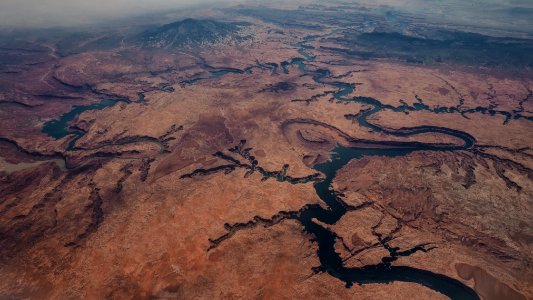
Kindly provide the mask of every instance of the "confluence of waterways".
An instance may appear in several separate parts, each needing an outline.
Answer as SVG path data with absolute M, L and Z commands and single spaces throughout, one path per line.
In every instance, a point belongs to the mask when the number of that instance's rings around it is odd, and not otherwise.
M 334 224 L 347 213 L 347 209 L 331 185 L 338 171 L 353 159 L 357 159 L 367 156 L 383 156 L 394 157 L 406 155 L 414 151 L 423 150 L 446 151 L 455 150 L 463 147 L 447 147 L 439 148 L 429 145 L 425 147 L 421 146 L 416 149 L 363 149 L 338 146 L 333 150 L 331 160 L 315 166 L 315 169 L 325 175 L 325 179 L 314 184 L 315 192 L 328 208 L 314 206 L 302 211 L 296 219 L 304 226 L 305 231 L 313 234 L 318 245 L 317 253 L 321 264 L 321 270 L 345 282 L 348 287 L 355 283 L 361 284 L 378 283 L 388 283 L 396 281 L 409 282 L 420 284 L 443 294 L 453 299 L 480 299 L 474 290 L 455 279 L 428 271 L 406 266 L 394 266 L 390 264 L 400 256 L 408 256 L 419 250 L 415 249 L 405 254 L 391 253 L 389 257 L 384 258 L 380 264 L 370 265 L 359 268 L 345 268 L 342 258 L 335 250 L 336 237 L 334 233 L 313 221 L 315 219 L 330 225 Z
M 335 252 L 336 235 L 312 220 L 316 219 L 327 224 L 334 224 L 346 214 L 347 210 L 331 186 L 337 171 L 346 165 L 349 161 L 367 156 L 403 156 L 418 150 L 449 151 L 468 149 L 474 145 L 475 139 L 468 134 L 460 131 L 434 126 L 422 126 L 414 128 L 405 128 L 400 131 L 387 130 L 367 122 L 367 117 L 384 109 L 391 109 L 396 111 L 429 109 L 423 104 L 412 107 L 406 105 L 398 107 L 384 105 L 379 101 L 372 98 L 360 97 L 346 98 L 354 91 L 355 86 L 351 84 L 337 81 L 333 82 L 324 81 L 330 74 L 329 70 L 308 71 L 305 63 L 314 61 L 315 57 L 309 54 L 306 50 L 314 48 L 305 44 L 320 36 L 308 36 L 301 42 L 296 44 L 301 48 L 297 51 L 305 58 L 296 58 L 280 64 L 283 73 L 288 73 L 288 67 L 294 65 L 307 75 L 311 75 L 315 82 L 335 87 L 334 98 L 340 101 L 348 101 L 364 103 L 369 105 L 373 108 L 361 114 L 357 118 L 360 125 L 386 134 L 398 136 L 408 136 L 423 133 L 444 133 L 458 138 L 464 141 L 464 146 L 443 146 L 419 143 L 415 146 L 411 143 L 406 143 L 403 148 L 399 142 L 396 148 L 383 148 L 365 149 L 337 146 L 333 151 L 331 160 L 315 166 L 316 170 L 324 174 L 325 178 L 314 185 L 317 194 L 326 204 L 328 208 L 311 207 L 302 211 L 296 219 L 303 225 L 305 230 L 315 236 L 318 244 L 318 256 L 321 263 L 321 269 L 331 275 L 345 282 L 348 287 L 354 284 L 387 283 L 396 281 L 411 282 L 420 284 L 443 294 L 453 299 L 479 299 L 478 295 L 468 286 L 455 279 L 428 271 L 405 266 L 394 266 L 390 264 L 400 256 L 407 256 L 419 250 L 415 249 L 405 254 L 392 251 L 389 257 L 385 258 L 382 263 L 358 268 L 346 268 L 339 254 Z M 55 138 L 62 138 L 72 133 L 76 136 L 68 143 L 67 150 L 72 150 L 77 140 L 81 138 L 85 133 L 81 131 L 68 129 L 68 123 L 84 111 L 101 109 L 115 105 L 118 101 L 110 100 L 103 100 L 98 103 L 85 106 L 76 106 L 69 112 L 61 116 L 59 120 L 53 120 L 44 124 L 43 132 Z M 209 78 L 198 78 L 182 82 L 188 84 L 193 84 L 203 80 L 211 79 L 230 74 L 240 74 L 249 73 L 253 67 L 243 70 L 228 68 L 211 70 Z M 273 67 L 273 74 L 277 74 L 278 64 L 268 63 L 264 65 Z M 454 110 L 441 110 L 436 112 L 451 112 Z
M 316 165 L 315 169 L 325 175 L 325 179 L 314 184 L 315 192 L 328 208 L 314 206 L 305 210 L 296 218 L 304 227 L 305 231 L 314 235 L 318 244 L 318 249 L 317 253 L 321 264 L 321 269 L 331 275 L 345 282 L 348 288 L 353 284 L 388 283 L 396 281 L 409 282 L 420 284 L 454 299 L 480 299 L 473 289 L 455 279 L 428 271 L 406 266 L 394 266 L 390 264 L 400 256 L 408 256 L 421 249 L 414 249 L 404 254 L 389 250 L 390 256 L 383 259 L 380 264 L 366 266 L 359 268 L 345 268 L 342 258 L 335 250 L 336 237 L 334 233 L 313 221 L 315 219 L 327 224 L 334 224 L 346 214 L 347 209 L 331 185 L 338 171 L 353 159 L 357 159 L 366 156 L 386 156 L 391 157 L 408 155 L 414 151 L 424 150 L 441 151 L 450 151 L 467 149 L 474 145 L 475 139 L 469 134 L 459 131 L 440 127 L 426 126 L 404 129 L 400 132 L 386 130 L 366 122 L 367 117 L 384 109 L 383 105 L 377 99 L 359 97 L 345 98 L 354 91 L 355 86 L 349 83 L 337 82 L 326 82 L 321 79 L 329 75 L 329 71 L 323 71 L 313 75 L 314 82 L 320 83 L 336 87 L 337 91 L 333 93 L 334 98 L 340 101 L 352 101 L 365 103 L 374 107 L 357 118 L 359 125 L 391 135 L 406 136 L 429 132 L 435 132 L 447 134 L 458 138 L 465 143 L 460 146 L 445 146 L 426 144 L 420 144 L 414 148 L 407 143 L 405 148 L 362 149 L 338 146 L 333 150 L 331 159 L 325 163 Z M 311 47 L 304 44 L 318 36 L 306 37 L 300 44 L 300 52 L 306 59 L 292 60 L 304 73 L 311 74 L 306 69 L 304 61 L 312 61 L 316 59 L 305 50 Z

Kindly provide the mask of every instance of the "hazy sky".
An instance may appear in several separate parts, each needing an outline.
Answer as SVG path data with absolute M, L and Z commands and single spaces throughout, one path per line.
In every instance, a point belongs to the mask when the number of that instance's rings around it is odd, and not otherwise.
M 161 11 L 178 10 L 193 6 L 203 5 L 207 7 L 212 7 L 216 4 L 251 2 L 257 4 L 264 4 L 266 0 L 0 0 L 0 27 L 43 27 L 66 26 L 91 24 L 100 21 L 107 21 L 119 18 Z M 481 25 L 490 25 L 501 28 L 513 28 L 529 31 L 533 30 L 533 0 L 391 0 L 347 0 L 349 1 L 377 5 L 386 5 L 396 10 L 410 13 L 421 17 L 426 16 L 438 17 L 451 22 L 457 22 Z M 297 2 L 310 2 L 314 0 L 267 0 L 270 2 L 292 3 Z M 203 8 L 197 10 L 203 12 Z
M 0 27 L 14 27 L 57 26 L 90 24 L 99 21 L 141 14 L 147 12 L 155 12 L 163 10 L 178 9 L 192 6 L 200 4 L 213 5 L 218 3 L 235 2 L 239 2 L 234 0 L 0 0 Z

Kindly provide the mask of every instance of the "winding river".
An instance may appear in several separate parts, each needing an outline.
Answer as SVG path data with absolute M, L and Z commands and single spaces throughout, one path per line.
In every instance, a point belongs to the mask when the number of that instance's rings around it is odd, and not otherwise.
M 299 221 L 307 232 L 315 236 L 318 244 L 318 256 L 321 263 L 320 270 L 345 282 L 348 288 L 351 284 L 388 283 L 397 281 L 417 283 L 441 293 L 453 299 L 480 299 L 473 289 L 453 278 L 412 267 L 391 265 L 401 256 L 407 256 L 424 249 L 415 248 L 402 252 L 395 248 L 387 249 L 391 255 L 383 259 L 381 263 L 357 268 L 347 268 L 339 254 L 335 250 L 336 235 L 332 232 L 314 221 L 315 219 L 326 224 L 334 224 L 346 214 L 348 209 L 331 186 L 338 171 L 352 160 L 368 156 L 386 156 L 391 157 L 404 156 L 416 151 L 424 150 L 437 151 L 452 151 L 468 149 L 475 144 L 475 139 L 466 132 L 435 126 L 423 126 L 394 130 L 382 128 L 367 121 L 367 117 L 386 109 L 398 112 L 418 110 L 427 110 L 437 113 L 458 113 L 457 107 L 432 109 L 421 101 L 411 106 L 405 103 L 397 107 L 382 104 L 379 100 L 367 97 L 348 97 L 356 88 L 354 84 L 338 81 L 330 81 L 331 73 L 328 69 L 308 70 L 306 64 L 314 61 L 315 57 L 306 51 L 314 48 L 306 44 L 320 36 L 309 36 L 299 43 L 293 44 L 299 47 L 298 53 L 303 56 L 279 63 L 258 63 L 260 68 L 271 67 L 273 75 L 277 75 L 279 70 L 283 73 L 289 73 L 289 66 L 295 66 L 306 75 L 311 76 L 316 83 L 327 85 L 336 89 L 332 94 L 337 101 L 359 102 L 369 105 L 371 108 L 353 117 L 360 125 L 385 134 L 404 137 L 424 133 L 437 133 L 450 135 L 462 141 L 462 146 L 406 142 L 396 142 L 392 148 L 384 143 L 375 142 L 373 147 L 353 148 L 338 146 L 333 150 L 331 160 L 313 167 L 318 171 L 324 174 L 325 178 L 314 185 L 316 193 L 328 207 L 311 206 L 303 210 L 295 219 Z M 103 100 L 98 103 L 86 106 L 76 106 L 58 120 L 48 121 L 42 131 L 55 138 L 61 138 L 71 134 L 76 135 L 69 143 L 67 150 L 73 149 L 76 142 L 85 133 L 77 130 L 69 130 L 67 123 L 84 111 L 114 106 L 117 102 L 112 100 Z M 253 66 L 243 70 L 231 68 L 208 68 L 209 77 L 197 78 L 181 82 L 185 84 L 194 84 L 200 81 L 216 78 L 228 74 L 244 74 L 259 66 Z M 477 108 L 476 112 L 495 114 L 500 113 Z
M 327 208 L 313 206 L 305 210 L 296 218 L 304 227 L 305 231 L 314 235 L 318 244 L 318 255 L 321 265 L 321 270 L 345 282 L 348 287 L 355 283 L 361 284 L 376 283 L 388 283 L 396 281 L 409 282 L 420 284 L 443 294 L 453 299 L 480 299 L 474 290 L 455 279 L 442 275 L 419 269 L 406 266 L 394 266 L 390 264 L 400 256 L 409 256 L 420 249 L 415 249 L 404 254 L 393 252 L 379 264 L 365 266 L 361 268 L 345 268 L 342 258 L 335 250 L 336 237 L 334 233 L 313 221 L 315 219 L 326 224 L 334 224 L 347 213 L 347 209 L 342 201 L 338 197 L 331 185 L 338 171 L 353 159 L 357 159 L 366 156 L 386 156 L 390 157 L 403 156 L 418 150 L 448 151 L 457 149 L 454 147 L 439 147 L 428 145 L 412 149 L 363 149 L 338 146 L 334 149 L 331 160 L 315 166 L 315 169 L 325 175 L 325 179 L 315 184 L 314 187 L 317 194 L 326 204 Z M 466 146 L 471 141 L 465 141 Z
M 93 104 L 80 106 L 75 106 L 68 112 L 64 114 L 58 119 L 54 119 L 49 121 L 45 123 L 42 129 L 42 132 L 56 139 L 60 139 L 69 135 L 75 135 L 69 142 L 67 146 L 66 150 L 73 150 L 77 141 L 86 133 L 80 130 L 70 129 L 68 123 L 73 120 L 82 113 L 86 111 L 93 110 L 99 110 L 116 105 L 119 101 L 115 100 L 103 99 L 101 101 Z
M 417 283 L 447 296 L 452 299 L 480 299 L 473 289 L 459 281 L 450 277 L 424 270 L 406 266 L 395 266 L 391 264 L 401 256 L 407 256 L 423 249 L 416 247 L 407 251 L 400 252 L 395 248 L 388 248 L 390 256 L 383 259 L 381 263 L 374 265 L 369 265 L 359 268 L 347 268 L 339 254 L 335 250 L 336 235 L 332 232 L 314 221 L 314 219 L 326 224 L 334 224 L 347 213 L 347 208 L 332 186 L 336 173 L 353 159 L 357 159 L 367 156 L 386 156 L 391 157 L 404 156 L 414 151 L 426 150 L 437 151 L 451 151 L 467 149 L 474 145 L 475 139 L 467 133 L 460 131 L 446 128 L 431 126 L 423 126 L 398 130 L 388 130 L 367 122 L 368 117 L 384 109 L 392 109 L 396 111 L 429 109 L 426 105 L 393 107 L 388 105 L 384 105 L 376 99 L 364 97 L 346 98 L 355 90 L 355 85 L 337 81 L 331 82 L 323 80 L 331 75 L 328 70 L 307 71 L 305 61 L 312 61 L 316 58 L 305 50 L 313 48 L 305 44 L 318 36 L 306 37 L 303 42 L 296 44 L 301 47 L 298 52 L 305 58 L 294 59 L 282 65 L 284 71 L 288 72 L 287 65 L 295 65 L 306 74 L 312 76 L 315 82 L 335 87 L 334 98 L 339 101 L 350 101 L 368 104 L 373 107 L 359 115 L 356 119 L 360 125 L 375 131 L 396 136 L 407 136 L 425 133 L 441 133 L 450 135 L 462 140 L 463 144 L 458 146 L 417 143 L 396 143 L 395 148 L 351 148 L 338 145 L 332 152 L 331 160 L 313 167 L 318 171 L 324 174 L 325 178 L 314 185 L 316 193 L 328 208 L 313 206 L 303 210 L 296 218 L 304 227 L 305 231 L 313 235 L 318 245 L 317 253 L 321 264 L 319 269 L 345 282 L 348 288 L 353 284 L 388 283 L 396 281 Z

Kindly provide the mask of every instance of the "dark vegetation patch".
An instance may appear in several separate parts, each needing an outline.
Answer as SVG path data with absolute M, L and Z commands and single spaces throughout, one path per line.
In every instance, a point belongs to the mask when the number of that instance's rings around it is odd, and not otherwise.
M 260 91 L 263 92 L 272 92 L 276 93 L 288 91 L 292 91 L 296 89 L 296 84 L 288 82 L 279 82 L 275 84 L 268 84 L 265 88 Z
M 410 62 L 426 64 L 439 63 L 451 63 L 491 67 L 533 67 L 533 40 L 525 39 L 495 37 L 474 33 L 455 31 L 436 31 L 429 37 L 421 37 L 409 36 L 396 32 L 375 32 L 356 34 L 345 32 L 343 37 L 334 39 L 345 49 L 329 49 L 365 58 L 390 58 Z

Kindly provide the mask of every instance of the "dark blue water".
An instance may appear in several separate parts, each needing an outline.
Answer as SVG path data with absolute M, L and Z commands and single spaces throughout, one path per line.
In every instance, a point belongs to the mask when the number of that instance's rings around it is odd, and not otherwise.
M 82 131 L 69 129 L 68 123 L 73 120 L 82 113 L 86 111 L 93 110 L 98 110 L 113 106 L 120 101 L 114 100 L 104 99 L 99 102 L 94 104 L 81 106 L 75 106 L 68 112 L 64 114 L 58 119 L 51 120 L 47 122 L 43 125 L 42 132 L 56 139 L 59 139 L 72 134 L 76 136 L 70 140 L 66 150 L 71 150 L 74 148 L 75 144 L 85 133 Z
M 384 105 L 376 99 L 361 97 L 348 97 L 356 89 L 354 84 L 337 81 L 328 81 L 331 75 L 328 69 L 307 70 L 306 61 L 313 61 L 315 57 L 307 53 L 307 48 L 304 42 L 298 44 L 302 48 L 298 51 L 304 58 L 296 58 L 280 63 L 282 72 L 288 74 L 290 66 L 295 66 L 307 75 L 311 75 L 315 82 L 335 87 L 334 98 L 339 101 L 344 101 L 364 103 L 371 106 L 369 110 L 359 115 L 356 119 L 361 126 L 390 135 L 406 137 L 423 133 L 439 133 L 453 136 L 464 142 L 459 146 L 405 142 L 395 142 L 393 147 L 385 142 L 374 142 L 368 146 L 375 148 L 353 148 L 338 146 L 334 149 L 331 160 L 315 166 L 315 169 L 325 175 L 324 179 L 314 184 L 316 193 L 328 207 L 312 206 L 305 208 L 296 218 L 304 227 L 305 231 L 313 235 L 318 245 L 317 254 L 321 263 L 320 269 L 325 272 L 345 282 L 347 287 L 353 284 L 390 283 L 395 281 L 410 282 L 420 284 L 443 294 L 453 299 L 479 300 L 478 295 L 469 287 L 455 279 L 428 271 L 405 266 L 393 266 L 392 264 L 398 257 L 410 255 L 424 248 L 407 249 L 404 253 L 391 249 L 390 256 L 383 259 L 382 263 L 356 268 L 349 268 L 345 267 L 342 259 L 335 249 L 336 238 L 335 234 L 314 221 L 315 219 L 327 224 L 334 224 L 346 214 L 347 209 L 332 187 L 332 183 L 338 171 L 353 159 L 357 159 L 367 156 L 385 156 L 389 157 L 404 156 L 415 151 L 425 150 L 438 151 L 451 151 L 467 149 L 474 145 L 476 139 L 467 133 L 460 131 L 446 128 L 431 126 L 422 126 L 397 130 L 385 129 L 367 122 L 367 118 L 373 114 L 385 109 L 389 109 L 399 112 L 410 110 L 428 110 L 428 106 L 422 103 L 417 103 L 411 107 L 406 104 L 399 107 Z
M 348 97 L 355 89 L 355 85 L 338 81 L 329 81 L 330 71 L 326 69 L 320 69 L 313 71 L 307 71 L 305 61 L 313 61 L 315 57 L 307 53 L 305 43 L 316 37 L 309 37 L 301 43 L 299 53 L 305 58 L 300 60 L 292 61 L 301 71 L 312 76 L 315 82 L 335 87 L 334 98 L 339 101 L 350 101 L 369 104 L 372 108 L 356 117 L 359 124 L 374 131 L 396 136 L 409 136 L 424 133 L 440 133 L 453 136 L 464 142 L 460 146 L 447 146 L 418 143 L 399 143 L 393 148 L 353 148 L 338 146 L 333 150 L 331 160 L 315 166 L 316 170 L 324 174 L 325 179 L 314 184 L 316 194 L 328 205 L 326 209 L 316 206 L 311 207 L 303 211 L 297 218 L 308 232 L 314 235 L 319 247 L 317 253 L 321 263 L 320 269 L 345 282 L 348 287 L 355 283 L 361 284 L 376 283 L 388 283 L 396 281 L 409 282 L 420 284 L 443 294 L 453 299 L 480 299 L 474 290 L 459 281 L 449 277 L 424 270 L 403 266 L 392 266 L 391 263 L 397 259 L 398 253 L 394 252 L 380 264 L 366 266 L 359 268 L 346 268 L 341 257 L 335 250 L 336 235 L 312 220 L 316 219 L 327 224 L 334 224 L 346 214 L 347 209 L 332 187 L 332 183 L 338 171 L 353 159 L 357 159 L 367 156 L 385 156 L 389 157 L 404 156 L 415 151 L 425 150 L 438 151 L 451 151 L 467 149 L 474 145 L 476 139 L 467 133 L 460 131 L 446 128 L 431 126 L 424 126 L 394 130 L 385 129 L 367 122 L 367 118 L 373 114 L 385 109 L 391 109 L 398 112 L 409 110 L 427 110 L 431 108 L 421 102 L 411 106 L 405 104 L 399 107 L 384 105 L 376 99 L 361 97 Z M 413 253 L 409 252 L 401 255 L 409 255 Z
M 404 105 L 397 107 L 381 104 L 377 99 L 360 97 L 347 97 L 355 90 L 355 85 L 338 81 L 329 81 L 330 71 L 325 69 L 311 71 L 307 70 L 306 63 L 316 59 L 306 51 L 312 47 L 305 44 L 318 36 L 312 36 L 299 43 L 300 48 L 299 52 L 304 58 L 296 58 L 279 64 L 283 73 L 289 73 L 289 66 L 297 66 L 299 70 L 313 77 L 315 82 L 336 87 L 336 92 L 332 95 L 339 101 L 353 101 L 367 104 L 373 107 L 356 118 L 359 124 L 373 130 L 396 136 L 408 136 L 423 133 L 441 133 L 453 136 L 463 141 L 463 145 L 457 146 L 445 146 L 417 143 L 397 143 L 393 149 L 389 147 L 369 149 L 350 148 L 339 146 L 335 148 L 331 160 L 315 166 L 316 170 L 324 174 L 325 178 L 314 185 L 316 193 L 326 204 L 327 208 L 313 206 L 303 211 L 297 218 L 308 232 L 314 235 L 318 244 L 318 254 L 321 264 L 321 269 L 331 275 L 345 282 L 348 287 L 355 283 L 363 284 L 370 283 L 385 283 L 397 281 L 418 283 L 441 293 L 453 299 L 479 299 L 476 293 L 469 287 L 454 279 L 427 271 L 403 266 L 392 266 L 391 262 L 396 259 L 394 252 L 389 259 L 379 264 L 367 266 L 360 268 L 346 268 L 341 258 L 334 248 L 336 240 L 335 234 L 312 220 L 316 219 L 327 224 L 335 224 L 348 211 L 332 188 L 331 184 L 337 172 L 351 160 L 361 158 L 365 156 L 403 156 L 417 150 L 451 151 L 469 148 L 475 143 L 475 139 L 468 134 L 460 131 L 445 128 L 430 126 L 423 126 L 398 130 L 387 130 L 367 122 L 368 117 L 384 109 L 392 109 L 396 111 L 417 110 L 426 110 L 430 108 L 421 103 L 412 106 Z M 73 149 L 77 140 L 83 136 L 84 132 L 68 129 L 68 123 L 84 111 L 97 109 L 101 109 L 115 105 L 117 101 L 103 100 L 98 103 L 85 106 L 76 106 L 69 112 L 63 115 L 57 120 L 53 120 L 44 124 L 43 132 L 55 138 L 59 139 L 71 134 L 76 135 L 69 143 L 67 150 Z M 210 69 L 210 76 L 206 78 L 198 78 L 182 82 L 189 84 L 230 74 L 239 74 L 250 73 L 253 67 L 242 70 L 232 68 Z M 273 67 L 273 74 L 277 73 L 278 65 L 274 63 L 266 63 Z M 448 112 L 451 110 L 440 108 L 438 112 Z
M 354 283 L 362 284 L 379 283 L 389 283 L 397 281 L 418 283 L 443 294 L 453 299 L 479 299 L 478 295 L 470 288 L 459 281 L 446 276 L 415 268 L 403 266 L 392 266 L 391 263 L 396 260 L 398 256 L 407 256 L 413 253 L 399 255 L 392 252 L 390 257 L 384 259 L 382 263 L 356 268 L 346 268 L 341 257 L 335 250 L 336 237 L 334 233 L 313 221 L 315 219 L 327 224 L 334 224 L 346 214 L 347 209 L 332 187 L 332 182 L 339 170 L 352 160 L 368 156 L 385 156 L 390 157 L 403 156 L 417 150 L 437 150 L 448 151 L 452 148 L 428 145 L 415 149 L 363 149 L 338 146 L 334 149 L 331 160 L 315 166 L 316 170 L 324 174 L 326 178 L 314 185 L 317 195 L 327 204 L 327 208 L 314 206 L 302 211 L 297 218 L 301 223 L 306 231 L 314 235 L 319 248 L 317 253 L 321 264 L 321 270 L 345 282 L 348 288 Z
M 334 233 L 314 221 L 315 219 L 327 224 L 334 224 L 344 216 L 348 209 L 338 196 L 337 192 L 333 190 L 332 183 L 338 171 L 353 159 L 357 159 L 367 156 L 385 156 L 389 157 L 404 156 L 415 151 L 425 150 L 438 151 L 451 151 L 467 149 L 474 145 L 475 139 L 467 133 L 460 131 L 446 128 L 431 126 L 423 126 L 393 130 L 382 128 L 368 122 L 367 118 L 373 114 L 385 109 L 389 109 L 399 112 L 414 110 L 427 110 L 431 108 L 420 101 L 411 107 L 405 103 L 398 107 L 383 104 L 375 98 L 355 97 L 349 97 L 357 87 L 353 84 L 337 81 L 330 81 L 331 75 L 328 69 L 308 70 L 306 63 L 314 61 L 315 57 L 306 51 L 313 48 L 305 44 L 318 37 L 312 36 L 297 44 L 300 48 L 298 52 L 303 56 L 279 63 L 265 63 L 272 68 L 275 75 L 280 68 L 282 73 L 288 74 L 290 66 L 295 66 L 306 75 L 310 75 L 315 82 L 334 87 L 333 97 L 338 101 L 356 102 L 368 104 L 372 108 L 358 115 L 356 119 L 360 125 L 385 134 L 404 137 L 424 133 L 439 133 L 453 136 L 464 142 L 459 146 L 408 142 L 372 142 L 367 144 L 365 148 L 353 148 L 338 146 L 334 149 L 331 160 L 315 166 L 316 170 L 324 174 L 325 178 L 315 183 L 314 187 L 317 194 L 328 207 L 324 208 L 316 205 L 306 207 L 297 216 L 289 217 L 299 221 L 304 227 L 305 231 L 313 235 L 318 245 L 317 254 L 321 263 L 320 270 L 325 272 L 345 282 L 348 288 L 353 284 L 386 283 L 397 281 L 417 283 L 441 293 L 453 299 L 479 300 L 478 295 L 469 287 L 455 279 L 428 271 L 405 266 L 392 266 L 393 262 L 402 256 L 406 256 L 425 249 L 421 246 L 402 251 L 383 245 L 389 252 L 389 257 L 385 257 L 379 264 L 365 266 L 360 268 L 347 268 L 339 254 L 335 250 L 335 245 L 337 238 Z M 215 78 L 230 73 L 242 73 L 250 72 L 251 68 L 243 70 L 227 68 L 210 71 L 210 78 Z M 285 177 L 285 171 L 280 174 L 273 174 L 278 180 L 283 181 Z M 187 82 L 192 83 L 209 78 L 198 78 Z M 452 109 L 440 109 L 439 112 L 455 111 Z M 260 68 L 262 63 L 257 63 Z

